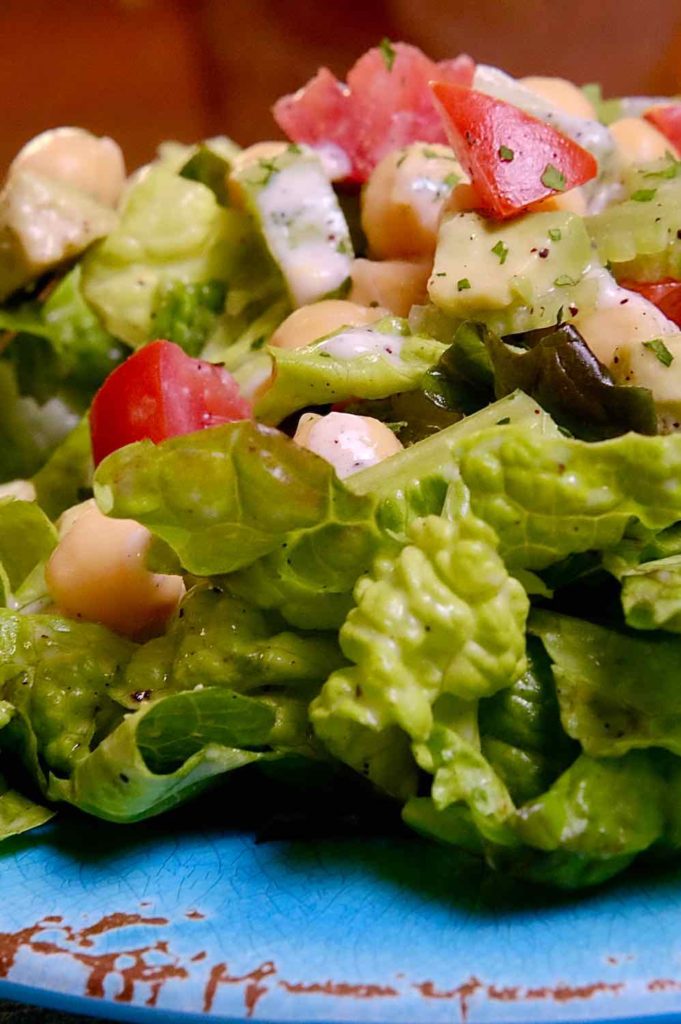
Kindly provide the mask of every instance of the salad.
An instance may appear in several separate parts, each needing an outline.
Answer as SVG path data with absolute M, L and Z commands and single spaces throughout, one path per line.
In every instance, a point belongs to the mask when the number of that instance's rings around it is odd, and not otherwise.
M 661 98 L 603 99 L 599 89 L 550 78 L 517 79 L 465 56 L 434 63 L 413 46 L 385 41 L 359 59 L 342 84 L 326 69 L 273 109 L 284 140 L 241 148 L 225 137 L 163 146 L 153 162 L 127 177 L 119 146 L 75 127 L 45 132 L 22 149 L 9 169 L 0 201 L 0 838 L 41 826 L 66 804 L 107 821 L 129 823 L 162 813 L 244 768 L 305 787 L 332 773 L 331 803 L 360 790 L 394 803 L 415 831 L 526 879 L 572 888 L 600 883 L 642 856 L 674 857 L 681 844 L 681 103 Z M 230 811 L 216 789 L 215 814 L 227 822 Z

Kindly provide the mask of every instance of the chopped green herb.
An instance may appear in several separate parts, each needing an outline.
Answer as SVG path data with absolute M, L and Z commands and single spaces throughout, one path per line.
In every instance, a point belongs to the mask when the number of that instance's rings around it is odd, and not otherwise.
M 408 155 L 408 150 L 404 149 L 398 159 L 396 165 L 397 168 L 401 167 Z
M 388 38 L 384 37 L 378 45 L 388 71 L 392 71 L 392 70 L 396 56 L 396 52 L 392 43 Z
M 437 151 L 433 149 L 428 147 L 424 147 L 421 152 L 423 156 L 427 159 L 436 159 L 440 157 L 440 155 Z
M 561 229 L 557 228 L 552 228 L 548 230 L 549 238 L 553 241 L 557 241 L 561 240 L 562 236 Z
M 471 288 L 470 280 L 466 278 L 458 279 L 457 286 L 457 290 L 460 292 Z
M 447 273 L 445 272 L 438 272 L 434 275 L 437 277 L 442 277 L 447 276 Z
M 562 324 L 564 316 L 564 307 L 562 306 L 558 309 L 556 323 L 558 327 Z
M 505 263 L 509 250 L 507 245 L 501 240 L 500 240 L 492 247 L 491 252 L 498 256 L 501 266 Z
M 664 343 L 663 339 L 658 338 L 643 342 L 643 347 L 652 352 L 661 364 L 668 368 L 673 361 L 674 357 Z
M 441 183 L 448 187 L 453 188 L 457 184 L 458 180 L 458 175 L 453 172 L 445 176 Z
M 505 425 L 510 424 L 511 420 L 510 421 L 510 417 L 505 417 L 497 421 L 497 425 Z
M 657 189 L 654 188 L 650 189 L 640 189 L 631 194 L 631 200 L 638 202 L 649 202 L 654 198 L 657 192 Z
M 498 150 L 498 154 L 501 160 L 505 162 L 511 162 L 514 158 L 514 151 L 505 145 L 501 145 Z
M 546 187 L 556 191 L 565 191 L 566 185 L 566 180 L 564 175 L 560 170 L 550 163 L 546 165 L 541 177 L 541 181 Z
M 673 179 L 681 174 L 681 160 L 677 160 L 671 152 L 667 150 L 664 158 L 668 160 L 668 164 L 659 170 L 643 172 L 643 177 L 649 178 Z
M 554 280 L 554 285 L 560 287 L 571 286 L 575 285 L 579 282 L 570 276 L 566 274 L 563 275 L 561 275 Z
M 293 155 L 299 155 L 303 152 L 301 146 L 294 142 L 291 142 L 287 147 L 287 152 Z
M 265 346 L 266 340 L 266 336 L 263 335 L 255 339 L 251 344 L 251 350 L 255 351 L 259 350 Z
M 262 158 L 258 160 L 258 165 L 264 172 L 264 177 L 259 184 L 263 186 L 267 185 L 273 176 L 278 173 L 280 169 L 275 159 Z

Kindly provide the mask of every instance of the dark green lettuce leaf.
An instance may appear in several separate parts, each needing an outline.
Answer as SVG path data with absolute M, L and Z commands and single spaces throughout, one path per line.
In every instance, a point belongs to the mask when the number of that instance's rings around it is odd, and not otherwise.
M 437 407 L 469 414 L 479 409 L 493 401 L 495 380 L 492 363 L 487 348 L 488 329 L 483 325 L 472 321 L 466 321 L 457 328 L 452 343 L 423 379 L 422 388 L 425 397 Z M 516 388 L 509 388 L 496 396 L 501 397 Z M 522 388 L 529 394 L 528 388 Z
M 578 331 L 571 324 L 563 324 L 553 329 L 531 333 L 523 336 L 528 348 L 518 347 L 516 337 L 503 341 L 489 332 L 485 341 L 493 369 L 495 394 L 499 398 L 519 388 L 533 397 L 561 425 L 577 437 L 587 440 L 601 440 L 633 430 L 645 434 L 655 434 L 657 430 L 655 409 L 651 392 L 644 388 L 616 384 L 608 371 L 591 351 Z

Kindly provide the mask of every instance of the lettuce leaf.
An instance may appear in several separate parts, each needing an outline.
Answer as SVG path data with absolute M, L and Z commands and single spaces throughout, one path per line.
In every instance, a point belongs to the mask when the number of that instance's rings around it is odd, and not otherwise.
M 16 596 L 31 573 L 48 558 L 57 542 L 57 536 L 55 528 L 39 506 L 33 502 L 9 498 L 0 500 L 0 579 L 3 583 L 4 595 L 4 603 L 16 603 Z
M 540 638 L 552 662 L 563 726 L 567 734 L 578 740 L 586 753 L 594 757 L 619 757 L 636 748 L 663 748 L 677 754 L 681 753 L 681 698 L 678 681 L 681 670 L 681 638 L 661 635 L 647 636 L 612 630 L 578 619 L 548 611 L 536 610 L 530 618 L 529 630 Z
M 11 788 L 4 777 L 0 776 L 0 841 L 24 833 L 44 824 L 53 818 L 55 812 L 35 802 L 16 790 Z
M 264 612 L 214 588 L 196 587 L 183 601 L 180 614 L 164 636 L 149 642 L 135 651 L 126 671 L 126 687 L 131 695 L 129 707 L 135 707 L 140 693 L 145 701 L 166 690 L 189 690 L 199 685 L 228 687 L 242 694 L 265 687 L 269 693 L 285 688 L 303 695 L 316 690 L 332 670 L 344 663 L 335 635 L 301 634 L 287 630 L 277 615 Z
M 330 404 L 352 398 L 377 399 L 418 388 L 424 374 L 442 355 L 445 346 L 432 339 L 409 335 L 407 322 L 390 316 L 369 327 L 348 327 L 298 349 L 272 348 L 270 352 L 274 360 L 274 380 L 256 404 L 256 415 L 265 422 L 278 423 L 294 412 L 309 406 Z
M 458 467 L 474 513 L 490 525 L 499 536 L 501 553 L 510 569 L 542 569 L 573 553 L 614 548 L 621 540 L 632 519 L 637 519 L 648 529 L 661 530 L 681 518 L 681 436 L 649 437 L 632 434 L 593 444 L 570 439 L 545 437 L 510 426 L 478 433 L 462 444 Z
M 342 604 L 341 621 L 355 580 L 369 565 L 380 541 L 372 498 L 351 494 L 327 462 L 297 445 L 277 430 L 244 421 L 165 441 L 157 447 L 147 441 L 121 449 L 103 462 L 95 474 L 95 492 L 101 509 L 117 517 L 135 518 L 173 548 L 185 569 L 199 576 L 226 574 L 259 562 L 252 577 L 230 577 L 229 587 L 263 607 L 280 607 L 288 620 L 305 628 L 325 628 L 337 622 L 338 604 Z M 306 612 L 318 610 L 307 620 Z
M 18 478 L 26 478 L 37 472 L 46 459 L 78 421 L 78 415 L 58 396 L 41 405 L 31 397 L 20 395 L 14 367 L 8 362 L 0 361 L 0 482 Z
M 594 441 L 616 436 L 631 430 L 644 434 L 656 434 L 657 418 L 651 392 L 644 388 L 616 384 L 608 371 L 593 354 L 578 331 L 569 323 L 557 327 L 524 335 L 528 348 L 519 347 L 514 337 L 509 343 L 489 333 L 486 338 L 486 346 L 492 363 L 496 397 L 501 397 L 519 389 L 532 396 L 562 426 L 581 439 Z
M 423 379 L 422 388 L 425 395 L 436 406 L 469 414 L 492 402 L 494 397 L 494 372 L 485 341 L 489 332 L 484 325 L 473 321 L 465 321 L 456 330 L 452 341 L 435 366 L 430 369 Z M 516 389 L 510 387 L 502 393 L 507 394 Z
M 443 693 L 470 701 L 511 684 L 524 668 L 524 621 L 529 603 L 522 587 L 508 575 L 496 552 L 494 534 L 472 515 L 453 523 L 431 516 L 412 524 L 408 545 L 395 557 L 378 557 L 370 574 L 360 579 L 355 589 L 356 608 L 351 611 L 340 633 L 341 649 L 354 665 L 331 674 L 311 708 L 311 719 L 319 737 L 335 755 L 390 791 L 413 796 L 415 772 L 405 773 L 404 746 L 397 741 L 395 726 L 418 744 L 433 742 L 434 709 Z M 378 766 L 365 756 L 366 732 L 387 736 L 383 748 L 395 749 L 397 770 L 393 778 L 384 757 Z M 423 746 L 417 755 L 422 766 L 427 762 Z
M 52 453 L 44 464 L 32 478 L 38 502 L 50 519 L 55 520 L 67 509 L 91 496 L 93 466 L 89 422 L 87 417 L 83 417 L 78 424 Z

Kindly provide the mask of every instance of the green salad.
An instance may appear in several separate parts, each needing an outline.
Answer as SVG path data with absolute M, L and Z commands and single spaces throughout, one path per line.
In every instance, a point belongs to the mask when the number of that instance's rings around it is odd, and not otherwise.
M 681 100 L 640 97 L 604 100 L 598 88 L 547 78 L 516 79 L 463 55 L 435 63 L 411 45 L 385 41 L 359 59 L 342 84 L 326 69 L 273 107 L 282 140 L 241 148 L 226 137 L 163 145 L 153 162 L 128 176 L 117 143 L 73 127 L 45 132 L 22 149 L 7 172 L 0 204 L 0 839 L 41 826 L 65 805 L 122 825 L 154 816 L 194 797 L 241 767 L 255 772 L 305 788 L 331 773 L 339 804 L 368 797 L 395 806 L 416 832 L 522 878 L 569 888 L 601 883 L 642 855 L 664 859 L 681 849 Z M 216 823 L 229 823 L 229 803 L 217 799 Z

